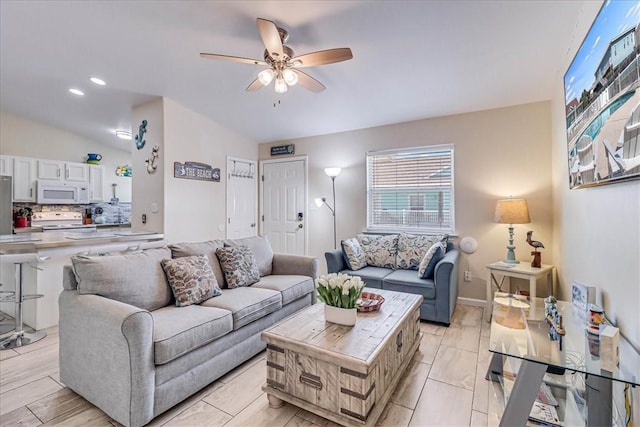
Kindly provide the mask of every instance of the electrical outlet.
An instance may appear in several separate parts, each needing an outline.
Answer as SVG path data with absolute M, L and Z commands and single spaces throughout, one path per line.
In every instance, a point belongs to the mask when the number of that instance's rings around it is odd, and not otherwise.
M 146 224 L 147 218 L 146 214 L 142 214 L 142 219 L 141 217 L 142 224 Z
M 469 282 L 473 281 L 472 280 L 472 276 L 471 271 L 466 270 L 465 272 L 464 270 L 464 281 Z

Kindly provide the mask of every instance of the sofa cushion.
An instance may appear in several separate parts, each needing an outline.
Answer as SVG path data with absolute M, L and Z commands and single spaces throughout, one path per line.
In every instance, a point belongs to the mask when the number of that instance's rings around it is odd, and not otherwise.
M 422 279 L 418 277 L 415 271 L 411 270 L 395 270 L 383 279 L 383 289 L 407 293 L 419 294 L 424 296 L 425 299 L 435 299 L 435 284 L 433 279 Z
M 223 271 L 228 288 L 232 289 L 239 287 L 248 286 L 258 281 L 260 277 L 256 261 L 251 250 L 247 246 L 227 247 L 215 249 Z
M 420 262 L 418 270 L 418 277 L 422 279 L 432 279 L 434 275 L 436 265 L 444 256 L 446 248 L 446 245 L 441 242 L 437 242 L 430 247 Z
M 270 275 L 261 278 L 259 282 L 255 283 L 250 287 L 255 288 L 268 289 L 281 292 L 283 306 L 292 302 L 309 293 L 315 292 L 315 288 L 313 279 L 307 276 L 295 275 Z
M 161 261 L 171 257 L 171 251 L 167 248 L 160 248 L 146 250 L 132 254 L 101 256 L 72 256 L 71 260 L 78 285 L 78 294 L 95 294 L 151 311 L 165 306 L 171 303 L 172 297 L 172 292 L 161 266 Z
M 367 266 L 365 255 L 362 249 L 359 244 L 357 239 L 353 238 L 341 241 L 341 245 L 345 256 L 345 260 L 349 269 L 356 271 Z
M 378 235 L 358 234 L 356 237 L 365 255 L 365 258 L 368 265 L 378 267 L 396 269 L 396 264 L 398 234 L 388 235 Z
M 376 288 L 382 288 L 382 282 L 383 278 L 390 274 L 393 270 L 386 268 L 368 266 L 356 271 L 348 270 L 344 270 L 340 272 L 346 274 L 359 277 L 365 281 L 366 286 Z
M 232 312 L 233 320 L 233 329 L 236 330 L 247 324 L 281 308 L 282 306 L 282 297 L 280 292 L 268 289 L 264 289 L 251 287 L 239 287 L 239 288 L 223 290 L 221 296 L 204 301 L 201 306 L 221 308 Z
M 162 260 L 161 264 L 166 275 L 174 296 L 176 306 L 180 307 L 199 303 L 212 297 L 220 295 L 221 292 L 214 274 L 206 255 L 195 255 L 193 256 Z
M 404 233 L 400 233 L 398 240 L 398 249 L 396 263 L 398 269 L 410 269 L 417 270 L 421 260 L 430 247 L 435 243 L 441 240 L 442 236 L 419 235 L 415 235 Z
M 154 360 L 156 365 L 167 363 L 232 331 L 233 327 L 233 319 L 230 311 L 217 308 L 193 305 L 181 308 L 169 306 L 151 312 L 154 325 L 153 331 L 154 353 Z
M 254 236 L 246 238 L 234 240 L 229 239 L 225 241 L 225 246 L 245 246 L 250 249 L 257 263 L 260 276 L 270 275 L 272 271 L 273 254 L 274 254 L 269 241 L 266 236 Z
M 204 242 L 172 244 L 168 246 L 171 251 L 173 258 L 177 258 L 196 255 L 206 255 L 215 274 L 218 285 L 222 288 L 226 287 L 225 279 L 218 259 L 215 252 L 217 248 L 224 246 L 224 242 L 220 240 L 213 240 Z

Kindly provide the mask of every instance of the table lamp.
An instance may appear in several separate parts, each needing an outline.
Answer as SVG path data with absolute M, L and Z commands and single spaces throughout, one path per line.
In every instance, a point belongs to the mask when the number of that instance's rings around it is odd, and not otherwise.
M 511 198 L 507 199 L 498 200 L 496 206 L 494 216 L 494 222 L 504 224 L 509 224 L 509 241 L 507 247 L 507 257 L 503 262 L 511 264 L 517 264 L 520 262 L 516 260 L 514 250 L 515 248 L 513 236 L 514 236 L 514 231 L 513 224 L 521 224 L 530 223 L 527 201 L 523 199 L 515 199 Z

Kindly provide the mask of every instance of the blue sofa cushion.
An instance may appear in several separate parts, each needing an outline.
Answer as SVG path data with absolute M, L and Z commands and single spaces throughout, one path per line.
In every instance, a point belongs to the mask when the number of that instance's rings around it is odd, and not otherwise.
M 420 262 L 418 270 L 418 277 L 425 279 L 433 279 L 434 277 L 435 267 L 440 260 L 444 257 L 444 253 L 446 248 L 443 244 L 439 242 L 430 247 Z
M 382 280 L 393 271 L 387 268 L 368 266 L 356 271 L 347 269 L 340 272 L 346 274 L 353 276 L 359 276 L 365 283 L 367 287 L 382 288 Z M 414 273 L 415 276 L 415 270 Z
M 383 289 L 394 291 L 423 295 L 425 299 L 435 299 L 435 283 L 433 279 L 422 279 L 418 277 L 415 270 L 396 270 L 383 278 Z
M 367 266 L 365 255 L 356 238 L 351 238 L 346 240 L 342 240 L 341 245 L 343 252 L 345 256 L 345 260 L 349 269 L 356 271 L 361 269 Z
M 357 234 L 356 238 L 365 255 L 367 265 L 372 266 L 392 269 L 396 269 L 396 265 L 398 234 L 388 235 Z

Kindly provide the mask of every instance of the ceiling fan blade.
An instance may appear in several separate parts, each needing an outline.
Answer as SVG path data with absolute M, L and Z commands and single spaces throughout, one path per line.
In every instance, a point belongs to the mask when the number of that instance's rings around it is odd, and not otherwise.
M 315 93 L 319 93 L 325 90 L 326 88 L 324 85 L 314 78 L 307 74 L 299 70 L 293 70 L 298 76 L 298 84 Z
M 350 48 L 337 48 L 335 49 L 331 49 L 305 54 L 292 59 L 290 62 L 294 67 L 299 68 L 309 67 L 339 62 L 349 60 L 353 58 L 353 56 Z
M 259 65 L 269 65 L 265 61 L 253 59 L 234 56 L 225 55 L 208 53 L 200 53 L 201 58 L 214 59 L 231 61 Z
M 248 92 L 253 92 L 258 90 L 262 88 L 263 86 L 257 78 L 246 88 L 247 93 Z
M 274 22 L 261 18 L 257 18 L 257 25 L 260 36 L 267 50 L 272 57 L 277 60 L 283 58 L 283 48 L 279 32 Z

